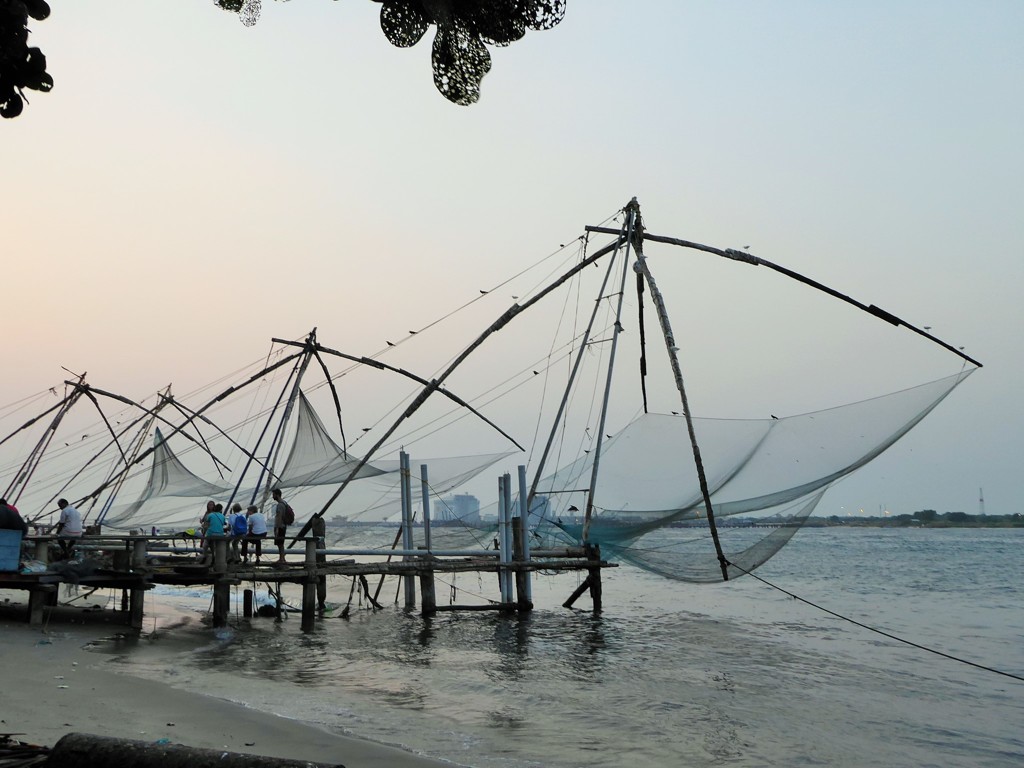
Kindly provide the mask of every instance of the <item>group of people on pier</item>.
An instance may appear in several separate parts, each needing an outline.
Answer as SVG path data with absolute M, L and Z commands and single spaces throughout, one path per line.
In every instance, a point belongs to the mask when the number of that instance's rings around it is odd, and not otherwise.
M 57 536 L 61 559 L 69 559 L 72 555 L 75 542 L 83 536 L 83 522 L 81 513 L 65 499 L 61 498 L 58 502 L 60 513 L 58 521 L 51 531 Z M 0 529 L 20 530 L 23 537 L 28 535 L 29 529 L 28 523 L 22 518 L 17 508 L 5 499 L 0 499 Z M 39 527 L 35 525 L 35 531 L 39 533 Z
M 8 503 L 6 499 L 0 499 L 0 529 L 16 530 L 20 530 L 24 536 L 28 531 L 28 526 L 15 506 Z
M 69 557 L 75 541 L 83 535 L 83 523 L 81 513 L 65 499 L 61 498 L 58 502 L 60 513 L 58 521 L 52 531 L 58 538 L 62 554 Z M 0 528 L 20 530 L 24 535 L 28 535 L 28 524 L 21 516 L 17 508 L 5 499 L 0 499 Z
M 212 554 L 212 541 L 225 538 L 230 542 L 229 562 L 249 562 L 249 544 L 253 544 L 255 562 L 259 564 L 262 554 L 262 541 L 269 535 L 267 516 L 254 504 L 243 510 L 239 503 L 234 503 L 229 514 L 225 514 L 223 505 L 210 500 L 201 519 L 201 527 L 205 551 Z M 288 526 L 294 522 L 294 514 L 278 488 L 272 491 L 273 503 L 273 541 L 278 550 L 278 564 L 285 563 L 284 549 Z

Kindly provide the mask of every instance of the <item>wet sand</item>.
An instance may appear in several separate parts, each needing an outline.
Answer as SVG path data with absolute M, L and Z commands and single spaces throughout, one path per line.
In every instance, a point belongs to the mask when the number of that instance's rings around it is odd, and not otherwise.
M 23 734 L 14 737 L 21 741 L 52 747 L 66 733 L 75 732 L 155 742 L 164 739 L 177 744 L 363 768 L 390 766 L 397 768 L 451 768 L 452 764 L 418 756 L 403 750 L 367 740 L 331 733 L 321 728 L 284 717 L 251 709 L 227 700 L 179 689 L 155 681 L 142 679 L 114 671 L 115 658 L 88 651 L 88 645 L 125 628 L 113 622 L 113 612 L 86 612 L 84 604 L 56 611 L 42 628 L 29 627 L 13 604 L 25 602 L 26 593 L 0 591 L 0 603 L 6 597 L 10 602 L 0 607 L 0 672 L 3 694 L 0 710 L 0 732 Z

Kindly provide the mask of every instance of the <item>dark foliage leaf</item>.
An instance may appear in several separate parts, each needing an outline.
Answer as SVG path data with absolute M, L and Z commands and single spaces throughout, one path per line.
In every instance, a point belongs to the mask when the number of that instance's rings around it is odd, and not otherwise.
M 25 80 L 24 87 L 34 90 L 45 92 L 49 92 L 53 86 L 53 80 L 51 74 L 42 72 L 35 76 Z
M 480 38 L 471 32 L 465 23 L 457 18 L 453 24 L 440 27 L 435 36 L 432 52 L 432 62 L 435 86 L 448 100 L 460 105 L 468 105 L 479 100 L 481 78 L 491 69 L 490 55 Z
M 50 9 L 45 0 L 0 0 L 0 118 L 14 118 L 21 114 L 26 102 L 23 89 L 31 89 L 46 92 L 53 88 L 53 79 L 46 71 L 46 58 L 38 47 L 28 47 L 28 17 L 42 19 L 49 15 Z
M 44 0 L 24 0 L 28 15 L 37 20 L 45 20 L 50 14 L 51 10 L 49 4 Z
M 429 23 L 420 3 L 416 0 L 389 0 L 382 5 L 380 20 L 381 27 L 389 42 L 396 47 L 410 47 L 416 44 L 423 36 L 427 30 Z
M 5 95 L 0 95 L 0 99 L 4 99 L 4 101 L 0 101 L 0 117 L 7 118 L 14 118 L 21 114 L 23 107 L 23 102 L 20 96 L 16 93 L 12 91 Z
M 566 9 L 566 0 L 527 0 L 527 16 L 526 23 L 529 28 L 535 30 L 547 30 L 551 29 L 561 22 L 565 15 Z
M 507 45 L 522 38 L 526 34 L 525 9 L 525 0 L 493 0 L 489 2 L 479 2 L 475 0 L 456 0 L 454 11 L 455 15 L 465 20 L 471 30 L 486 42 L 501 46 Z

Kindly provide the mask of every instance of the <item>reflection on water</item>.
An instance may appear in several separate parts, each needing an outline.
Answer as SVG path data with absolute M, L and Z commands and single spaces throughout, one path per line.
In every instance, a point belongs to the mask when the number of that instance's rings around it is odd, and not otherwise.
M 1016 685 L 907 648 L 812 609 L 750 579 L 706 587 L 689 587 L 625 568 L 606 573 L 604 614 L 559 607 L 574 586 L 568 578 L 541 578 L 534 584 L 538 609 L 522 619 L 493 613 L 441 613 L 427 619 L 393 606 L 376 612 L 354 607 L 348 620 L 326 619 L 305 635 L 296 620 L 240 619 L 226 630 L 214 630 L 193 618 L 165 625 L 147 637 L 119 636 L 104 645 L 111 658 L 144 674 L 276 711 L 483 768 L 656 766 L 873 765 L 909 768 L 922 765 L 1006 767 L 1024 765 L 1024 705 Z M 850 531 L 802 531 L 790 547 L 760 572 L 767 579 L 852 618 L 990 665 L 1024 673 L 1024 590 L 1019 578 L 1024 532 Z M 985 712 L 985 717 L 965 718 L 965 712 Z

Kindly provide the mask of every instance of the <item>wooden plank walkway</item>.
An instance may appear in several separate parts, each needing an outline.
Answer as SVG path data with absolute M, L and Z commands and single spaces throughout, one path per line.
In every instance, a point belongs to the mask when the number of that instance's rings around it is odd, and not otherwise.
M 49 561 L 53 536 L 30 536 L 27 543 L 34 548 L 36 567 L 46 566 L 46 570 L 33 573 L 0 573 L 0 588 L 26 590 L 29 594 L 28 620 L 32 624 L 42 624 L 45 607 L 55 605 L 60 584 L 75 584 L 88 589 L 124 589 L 129 626 L 142 629 L 145 592 L 157 585 L 213 587 L 213 625 L 222 627 L 228 620 L 231 587 L 246 583 L 266 582 L 279 588 L 284 582 L 302 585 L 302 629 L 310 632 L 315 625 L 317 604 L 324 600 L 328 575 L 364 579 L 369 576 L 400 577 L 406 582 L 406 608 L 415 608 L 415 582 L 420 584 L 420 611 L 426 616 L 441 610 L 500 610 L 526 613 L 532 609 L 528 575 L 534 571 L 587 571 L 585 585 L 565 605 L 589 588 L 596 612 L 601 610 L 600 571 L 616 565 L 602 560 L 595 549 L 569 548 L 531 552 L 526 560 L 520 551 L 511 561 L 501 562 L 496 551 L 436 554 L 422 550 L 411 551 L 318 549 L 318 539 L 310 536 L 295 540 L 296 549 L 288 550 L 285 564 L 277 564 L 272 557 L 267 563 L 229 562 L 230 540 L 215 538 L 208 549 L 200 548 L 198 540 L 164 536 L 127 536 L 87 535 L 75 541 L 81 559 Z M 466 572 L 509 574 L 515 579 L 516 596 L 508 592 L 508 602 L 473 606 L 437 606 L 434 594 L 434 576 Z M 358 560 L 350 554 L 368 555 L 374 559 Z

